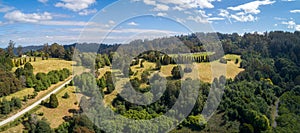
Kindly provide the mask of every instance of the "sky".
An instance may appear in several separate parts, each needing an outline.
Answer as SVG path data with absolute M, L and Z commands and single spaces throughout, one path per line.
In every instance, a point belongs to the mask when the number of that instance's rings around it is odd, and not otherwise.
M 300 0 L 118 0 L 22 0 L 0 0 L 0 47 L 7 47 L 9 40 L 13 40 L 17 46 L 42 45 L 46 43 L 52 44 L 56 42 L 63 45 L 72 44 L 77 42 L 98 43 L 106 43 L 110 44 L 119 43 L 127 43 L 136 39 L 150 39 L 185 34 L 189 34 L 193 32 L 204 32 L 239 33 L 239 34 L 256 32 L 260 33 L 279 30 L 292 32 L 296 31 L 300 31 Z

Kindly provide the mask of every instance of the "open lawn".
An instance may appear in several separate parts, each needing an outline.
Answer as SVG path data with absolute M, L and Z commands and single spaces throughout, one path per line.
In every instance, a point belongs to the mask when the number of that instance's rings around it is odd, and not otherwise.
M 59 70 L 65 68 L 70 69 L 68 70 L 72 71 L 72 65 L 76 64 L 75 63 L 74 61 L 68 61 L 60 59 L 54 58 L 50 58 L 47 60 L 43 60 L 40 58 L 36 58 L 38 59 L 34 62 L 35 61 L 30 62 L 32 65 L 34 69 L 34 74 L 35 74 L 39 72 L 47 73 L 52 70 Z M 15 66 L 12 71 L 14 72 L 17 68 Z
M 59 106 L 57 108 L 51 109 L 53 108 L 48 108 L 44 106 L 43 106 L 40 108 L 35 112 L 36 114 L 43 113 L 43 116 L 39 116 L 40 119 L 44 117 L 46 118 L 52 128 L 56 128 L 61 124 L 64 122 L 63 116 L 72 116 L 72 112 L 70 112 L 70 109 L 74 109 L 78 110 L 79 109 L 78 104 L 76 105 L 73 103 L 78 102 L 78 98 L 80 98 L 73 92 L 75 91 L 73 86 L 71 86 L 64 89 L 57 94 L 57 97 L 59 102 Z M 66 99 L 62 98 L 62 97 L 66 92 L 68 93 L 70 97 Z

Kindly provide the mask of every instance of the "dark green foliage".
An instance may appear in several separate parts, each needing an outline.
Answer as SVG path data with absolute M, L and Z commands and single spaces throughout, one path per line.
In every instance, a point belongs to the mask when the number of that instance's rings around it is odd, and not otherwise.
M 239 63 L 239 59 L 235 59 L 235 64 L 238 64 Z
M 254 133 L 254 128 L 251 124 L 243 123 L 241 127 L 240 125 L 240 132 L 243 133 Z
M 206 128 L 204 127 L 208 124 L 207 123 L 204 117 L 200 114 L 199 114 L 195 116 L 192 116 L 194 115 L 189 116 L 184 120 L 183 125 L 185 125 L 185 126 L 190 128 L 194 130 L 200 130 L 204 128 Z
M 144 64 L 142 64 L 146 61 L 144 60 L 143 59 L 140 63 L 140 67 L 143 68 L 144 66 Z
M 58 107 L 59 103 L 57 98 L 55 94 L 51 94 L 50 97 L 49 106 L 50 108 L 54 108 Z
M 192 72 L 192 68 L 190 67 L 185 67 L 184 69 L 184 73 L 191 73 Z
M 147 83 L 149 79 L 148 76 L 149 78 L 150 74 L 148 71 L 143 71 L 143 73 L 141 75 L 141 83 Z
M 49 124 L 49 123 L 44 120 L 38 120 L 36 125 L 36 129 L 35 132 L 38 133 L 52 133 L 52 130 Z
M 223 58 L 220 58 L 220 63 L 227 64 L 227 60 Z
M 1 114 L 5 114 L 5 115 L 10 113 L 11 109 L 10 102 L 8 101 L 4 98 L 1 103 Z
M 70 97 L 68 93 L 67 92 L 62 96 L 62 98 L 66 99 Z
M 182 79 L 180 78 L 184 76 L 183 75 L 182 67 L 178 65 L 178 66 L 173 67 L 172 71 L 171 72 L 172 75 L 174 79 Z M 182 75 L 181 74 L 182 72 Z
M 22 89 L 22 85 L 20 81 L 14 76 L 14 74 L 8 71 L 3 71 L 1 68 L 0 71 L 0 96 L 6 96 L 10 94 L 18 91 Z

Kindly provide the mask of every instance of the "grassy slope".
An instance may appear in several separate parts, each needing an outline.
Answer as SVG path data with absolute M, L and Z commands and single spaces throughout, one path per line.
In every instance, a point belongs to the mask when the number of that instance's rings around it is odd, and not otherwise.
M 43 112 L 44 114 L 43 116 L 39 116 L 40 119 L 44 117 L 46 118 L 52 128 L 56 128 L 61 124 L 64 122 L 63 117 L 66 116 L 72 116 L 72 113 L 69 112 L 70 109 L 74 109 L 78 110 L 79 109 L 78 104 L 76 105 L 73 103 L 78 102 L 78 99 L 80 99 L 80 95 L 75 94 L 74 91 L 74 87 L 72 86 L 70 87 L 66 87 L 68 88 L 64 89 L 57 94 L 57 97 L 59 102 L 59 106 L 57 108 L 51 109 L 53 108 L 48 108 L 43 106 L 36 111 L 37 114 Z M 68 93 L 70 97 L 66 99 L 62 98 L 62 97 L 66 92 Z
M 38 73 L 39 72 L 47 73 L 52 70 L 59 70 L 65 68 L 69 68 L 67 69 L 72 70 L 72 64 L 74 64 L 76 63 L 72 61 L 68 61 L 55 58 L 50 58 L 47 60 L 43 60 L 40 58 L 36 58 L 36 62 L 30 62 L 32 65 L 34 69 L 34 74 Z M 14 72 L 17 68 L 15 66 L 12 71 Z

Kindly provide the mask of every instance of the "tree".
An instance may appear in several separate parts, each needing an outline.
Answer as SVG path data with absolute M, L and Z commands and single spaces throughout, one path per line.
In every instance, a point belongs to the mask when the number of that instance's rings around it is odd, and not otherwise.
M 21 57 L 23 53 L 22 50 L 22 46 L 20 44 L 17 48 L 17 53 L 19 57 Z
M 173 68 L 171 72 L 174 79 L 181 79 L 183 75 L 181 76 L 182 69 L 181 66 L 178 65 L 174 67 Z
M 49 104 L 50 108 L 57 108 L 59 104 L 58 100 L 55 94 L 51 94 L 50 97 L 50 99 Z
M 37 125 L 36 123 L 36 128 L 35 132 L 38 133 L 52 133 L 52 130 L 49 124 L 49 123 L 44 120 L 38 120 Z
M 144 66 L 144 64 L 142 64 L 146 61 L 144 60 L 143 59 L 140 63 L 140 67 L 143 68 Z
M 67 91 L 62 98 L 66 99 L 70 97 Z
M 162 69 L 161 68 L 161 62 L 158 60 L 157 59 L 155 69 L 158 70 Z
M 4 98 L 1 103 L 1 113 L 7 115 L 5 114 L 9 114 L 11 110 L 10 103 L 9 101 L 8 101 Z
M 15 41 L 14 43 L 12 40 L 10 40 L 7 48 L 7 52 L 10 58 L 11 56 L 11 58 L 15 56 L 14 55 Z
M 11 103 L 15 106 L 13 107 L 17 107 L 18 109 L 22 107 L 21 100 L 18 98 L 14 97 L 11 99 Z

